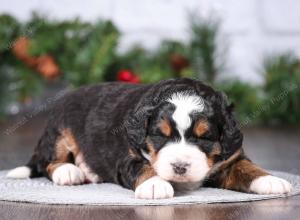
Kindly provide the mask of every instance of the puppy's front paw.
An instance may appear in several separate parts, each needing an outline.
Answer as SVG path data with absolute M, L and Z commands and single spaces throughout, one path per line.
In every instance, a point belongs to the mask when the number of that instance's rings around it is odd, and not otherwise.
M 281 178 L 275 177 L 276 176 L 266 175 L 268 176 L 263 176 L 259 177 L 252 181 L 251 185 L 250 186 L 250 191 L 259 194 L 282 194 L 291 192 L 292 188 L 292 185 L 287 181 Z
M 55 169 L 52 175 L 52 180 L 55 184 L 60 185 L 77 185 L 83 183 L 85 179 L 83 172 L 76 166 L 72 164 L 68 163 L 64 164 Z
M 174 195 L 174 190 L 171 184 L 158 176 L 155 176 L 147 180 L 138 186 L 135 191 L 135 198 L 144 199 L 159 199 L 172 198 Z

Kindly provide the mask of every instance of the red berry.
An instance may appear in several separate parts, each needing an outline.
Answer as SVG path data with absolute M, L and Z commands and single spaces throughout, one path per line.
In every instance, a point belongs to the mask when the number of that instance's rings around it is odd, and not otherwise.
M 133 75 L 131 71 L 127 70 L 120 70 L 117 74 L 117 80 L 120 81 L 130 81 L 132 79 Z
M 132 72 L 133 71 L 127 70 L 120 70 L 119 72 L 118 70 L 117 76 L 117 80 L 120 81 L 128 82 L 133 83 L 139 83 L 140 81 L 139 77 Z

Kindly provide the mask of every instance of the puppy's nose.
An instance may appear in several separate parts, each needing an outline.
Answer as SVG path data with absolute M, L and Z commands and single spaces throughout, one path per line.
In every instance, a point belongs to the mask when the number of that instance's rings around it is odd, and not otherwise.
M 173 170 L 175 174 L 177 174 L 182 175 L 186 173 L 188 165 L 189 166 L 191 165 L 187 163 L 182 163 L 178 162 L 176 163 L 172 163 L 171 165 L 173 166 Z

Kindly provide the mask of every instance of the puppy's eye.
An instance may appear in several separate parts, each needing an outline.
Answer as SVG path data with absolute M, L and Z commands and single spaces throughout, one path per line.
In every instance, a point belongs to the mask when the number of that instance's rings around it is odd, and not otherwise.
M 212 138 L 211 138 L 208 136 L 203 136 L 199 138 L 200 140 L 207 141 L 213 141 Z
M 167 135 L 159 130 L 158 132 L 159 136 L 161 136 L 165 138 L 169 137 L 171 135 Z
M 214 142 L 218 140 L 217 139 L 216 135 L 215 135 L 210 131 L 209 130 L 207 131 L 200 137 L 198 137 L 202 140 Z
M 156 149 L 158 149 L 164 146 L 165 144 L 168 140 L 168 138 L 164 136 L 158 135 L 154 135 L 150 137 L 151 141 Z

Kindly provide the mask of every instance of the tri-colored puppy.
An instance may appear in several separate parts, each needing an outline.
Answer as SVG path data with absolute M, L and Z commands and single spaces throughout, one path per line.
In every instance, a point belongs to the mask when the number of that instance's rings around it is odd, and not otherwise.
M 107 83 L 81 88 L 66 95 L 57 101 L 49 115 L 49 121 L 30 161 L 26 166 L 17 168 L 9 172 L 7 176 L 11 178 L 21 178 L 46 176 L 58 185 L 69 185 L 108 182 L 115 183 L 135 191 L 136 198 L 147 199 L 157 199 L 170 198 L 174 196 L 174 189 L 192 190 L 204 186 L 216 187 L 245 192 L 251 192 L 260 194 L 287 193 L 291 191 L 291 184 L 280 178 L 273 176 L 254 164 L 244 155 L 242 147 L 243 136 L 232 113 L 232 107 L 227 105 L 225 97 L 220 93 L 198 81 L 189 79 L 172 79 L 149 85 L 139 85 L 123 83 Z

